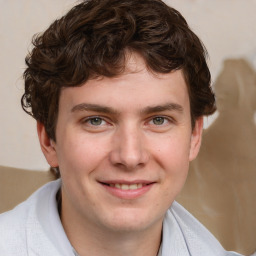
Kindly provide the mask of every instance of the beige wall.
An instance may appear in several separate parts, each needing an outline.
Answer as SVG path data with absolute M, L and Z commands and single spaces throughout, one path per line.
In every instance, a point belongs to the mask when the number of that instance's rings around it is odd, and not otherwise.
M 0 72 L 1 76 L 0 89 L 0 118 L 1 122 L 0 131 L 0 165 L 4 165 L 23 168 L 43 170 L 49 168 L 41 153 L 37 141 L 35 121 L 24 113 L 21 109 L 20 104 L 20 98 L 23 92 L 22 77 L 22 73 L 24 69 L 24 58 L 27 52 L 32 35 L 45 29 L 50 22 L 55 18 L 61 15 L 73 5 L 77 1 L 71 0 L 0 0 Z M 247 58 L 256 68 L 256 18 L 255 14 L 256 8 L 256 0 L 170 0 L 166 0 L 166 2 L 176 8 L 184 15 L 191 27 L 200 37 L 208 49 L 210 56 L 210 67 L 214 80 L 220 71 L 224 59 L 229 58 L 237 58 L 242 57 Z

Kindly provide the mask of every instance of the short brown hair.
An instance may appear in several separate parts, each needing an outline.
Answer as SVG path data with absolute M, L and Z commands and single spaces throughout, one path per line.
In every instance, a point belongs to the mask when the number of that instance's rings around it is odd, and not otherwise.
M 50 138 L 56 140 L 55 131 L 58 113 L 59 96 L 61 88 L 65 87 L 80 86 L 88 80 L 100 76 L 113 77 L 123 72 L 125 63 L 125 52 L 129 51 L 138 53 L 144 60 L 148 69 L 157 73 L 168 73 L 173 70 L 182 69 L 188 88 L 190 99 L 192 127 L 199 116 L 212 114 L 215 110 L 215 98 L 210 86 L 211 78 L 206 61 L 207 52 L 197 36 L 191 30 L 182 15 L 176 10 L 168 6 L 160 0 L 88 0 L 81 3 L 72 8 L 65 16 L 53 22 L 45 32 L 34 37 L 33 42 L 34 47 L 32 51 L 26 58 L 27 67 L 24 73 L 25 85 L 25 92 L 21 100 L 23 109 L 44 125 Z

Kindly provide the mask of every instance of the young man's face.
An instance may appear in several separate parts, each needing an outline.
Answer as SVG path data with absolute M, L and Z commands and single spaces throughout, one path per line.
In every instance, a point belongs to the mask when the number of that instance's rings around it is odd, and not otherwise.
M 127 231 L 146 230 L 157 226 L 161 227 L 165 213 L 183 186 L 188 172 L 189 163 L 197 154 L 200 143 L 202 124 L 202 119 L 197 120 L 195 127 L 192 133 L 188 91 L 181 71 L 155 75 L 146 70 L 143 60 L 138 56 L 134 54 L 127 64 L 127 70 L 123 75 L 113 78 L 104 78 L 87 81 L 82 87 L 64 88 L 60 95 L 59 110 L 56 131 L 56 142 L 48 141 L 43 127 L 39 125 L 39 135 L 43 150 L 50 165 L 59 166 L 62 179 L 62 214 L 79 221 L 88 227 L 93 226 L 108 230 Z

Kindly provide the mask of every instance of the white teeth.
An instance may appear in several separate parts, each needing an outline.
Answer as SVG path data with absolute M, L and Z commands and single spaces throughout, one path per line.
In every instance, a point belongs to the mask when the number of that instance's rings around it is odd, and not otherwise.
M 130 186 L 126 184 L 122 184 L 121 187 L 122 190 L 128 190 Z
M 139 188 L 138 187 L 138 185 L 136 184 L 132 184 L 128 187 L 132 190 Z
M 142 186 L 142 183 L 138 183 L 140 184 L 129 184 L 131 185 L 125 184 L 109 184 L 110 187 L 113 187 L 124 190 L 135 190 L 139 188 L 142 188 L 143 184 Z

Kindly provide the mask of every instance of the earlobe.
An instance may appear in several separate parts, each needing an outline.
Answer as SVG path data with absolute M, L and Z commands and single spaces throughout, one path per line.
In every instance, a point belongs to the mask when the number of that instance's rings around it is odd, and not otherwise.
M 42 123 L 38 122 L 37 123 L 37 131 L 41 148 L 42 151 L 48 163 L 51 167 L 58 167 L 58 163 L 56 151 L 56 143 L 51 139 L 49 137 L 45 129 L 45 127 Z
M 190 161 L 194 160 L 198 154 L 201 144 L 202 135 L 203 127 L 203 117 L 200 117 L 196 120 L 194 128 L 192 132 L 191 141 L 190 151 L 189 158 Z

